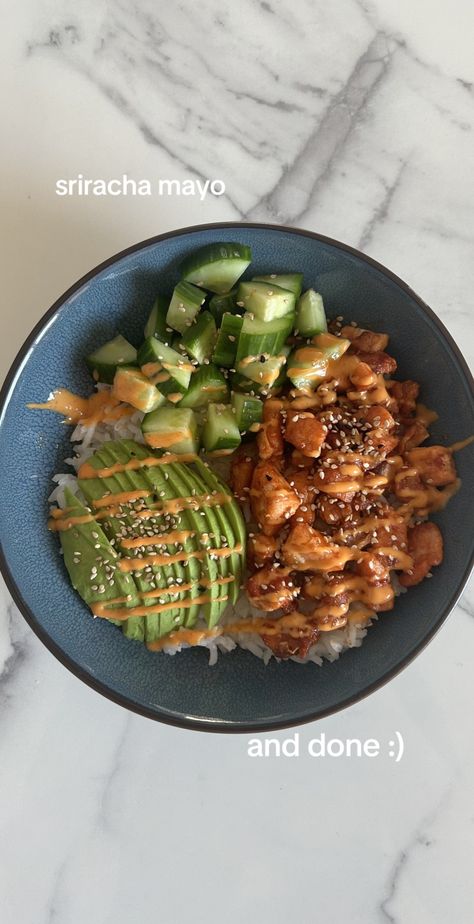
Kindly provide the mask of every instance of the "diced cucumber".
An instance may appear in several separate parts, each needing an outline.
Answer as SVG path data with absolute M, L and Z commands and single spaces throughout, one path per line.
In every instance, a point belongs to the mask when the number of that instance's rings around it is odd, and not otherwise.
M 294 314 L 266 322 L 247 314 L 243 318 L 242 326 L 239 338 L 236 357 L 237 361 L 245 357 L 260 355 L 265 352 L 271 355 L 277 355 L 281 350 L 287 338 L 293 330 L 294 322 Z
M 320 332 L 312 338 L 312 343 L 323 351 L 323 352 L 328 359 L 338 359 L 346 352 L 350 345 L 351 341 L 342 337 L 331 334 L 327 332 Z
M 208 408 L 207 415 L 207 419 L 204 425 L 202 433 L 202 440 L 204 448 L 209 452 L 213 452 L 225 450 L 233 450 L 240 444 L 241 438 L 234 411 L 231 405 L 211 403 Z
M 112 388 L 112 393 L 119 401 L 127 403 L 139 410 L 145 413 L 153 411 L 166 402 L 166 398 L 137 367 L 117 367 Z
M 263 411 L 263 403 L 259 398 L 246 395 L 241 393 L 233 392 L 232 397 L 232 405 L 234 409 L 236 423 L 239 429 L 240 433 L 244 433 L 255 428 L 259 424 L 262 419 Z
M 137 350 L 122 335 L 118 335 L 86 357 L 85 361 L 89 369 L 92 373 L 94 380 L 109 384 L 112 384 L 117 366 L 122 365 L 132 365 L 136 364 L 137 358 Z
M 199 315 L 196 321 L 187 329 L 182 338 L 182 345 L 188 355 L 195 359 L 201 364 L 211 356 L 217 339 L 217 330 L 215 321 L 213 315 L 208 311 L 203 311 Z
M 287 370 L 287 375 L 296 389 L 306 392 L 310 391 L 317 387 L 326 377 L 330 360 L 339 359 L 349 347 L 351 341 L 322 332 L 314 337 L 311 344 L 299 347 L 293 351 L 288 359 Z
M 173 333 L 166 321 L 169 304 L 169 298 L 162 295 L 158 295 L 153 305 L 144 329 L 144 334 L 145 338 L 153 336 L 167 345 L 171 345 L 171 340 Z
M 216 322 L 217 326 L 220 326 L 223 316 L 227 312 L 238 314 L 241 310 L 236 305 L 237 287 L 234 287 L 231 291 L 222 295 L 213 295 L 209 302 L 208 307 Z
M 306 393 L 312 390 L 323 381 L 327 370 L 328 359 L 324 355 L 321 350 L 314 346 L 304 346 L 297 349 L 289 356 L 287 367 L 287 376 L 296 389 Z
M 180 407 L 187 407 L 196 408 L 205 407 L 210 402 L 225 402 L 228 398 L 228 385 L 224 376 L 215 365 L 211 364 L 201 366 L 192 376 L 189 388 L 180 403 Z
M 295 294 L 272 283 L 250 281 L 252 282 L 240 282 L 237 295 L 237 303 L 262 321 L 272 321 L 294 312 L 296 299 Z
M 193 410 L 186 408 L 180 408 L 160 407 L 155 411 L 146 415 L 143 420 L 141 425 L 145 442 L 154 449 L 161 449 L 179 454 L 188 453 L 196 454 L 199 449 L 199 443 L 197 423 Z
M 286 361 L 282 366 L 279 374 L 277 378 L 274 382 L 271 388 L 271 395 L 279 394 L 281 390 L 285 384 L 287 380 L 287 366 Z M 292 351 L 292 347 L 288 345 L 284 345 L 280 351 L 280 355 L 284 355 L 287 362 L 288 357 Z
M 200 289 L 188 282 L 181 282 L 178 283 L 174 290 L 166 317 L 166 324 L 181 333 L 184 333 L 191 325 L 194 319 L 205 299 L 205 293 Z
M 266 353 L 259 356 L 250 356 L 240 360 L 237 364 L 237 373 L 266 388 L 272 388 L 286 362 L 286 357 L 283 353 L 276 356 L 270 356 Z
M 243 319 L 239 316 L 226 313 L 223 317 L 212 359 L 215 364 L 227 368 L 232 368 L 235 362 L 240 334 L 243 324 Z
M 311 337 L 319 333 L 327 330 L 327 323 L 321 294 L 316 292 L 312 289 L 309 289 L 298 299 L 296 313 L 296 328 L 298 333 L 304 337 Z
M 138 362 L 142 371 L 168 400 L 174 402 L 179 401 L 188 388 L 193 369 L 192 365 L 186 357 L 152 337 L 150 337 L 142 345 L 138 353 Z
M 251 262 L 251 252 L 248 246 L 236 243 L 219 243 L 207 245 L 191 253 L 183 262 L 180 267 L 182 279 L 218 294 L 228 293 Z
M 301 295 L 303 280 L 303 273 L 290 273 L 288 274 L 280 274 L 260 275 L 252 277 L 252 281 L 260 281 L 267 282 L 287 290 L 293 292 L 297 299 Z

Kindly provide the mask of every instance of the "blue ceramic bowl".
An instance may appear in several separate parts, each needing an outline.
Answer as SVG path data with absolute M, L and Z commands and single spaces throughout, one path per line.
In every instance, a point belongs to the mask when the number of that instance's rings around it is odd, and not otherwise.
M 119 330 L 138 345 L 148 309 L 157 291 L 171 289 L 178 279 L 177 266 L 183 257 L 205 243 L 232 239 L 249 245 L 253 251 L 252 274 L 296 270 L 304 271 L 305 284 L 321 290 L 329 316 L 344 314 L 362 325 L 390 333 L 390 351 L 398 358 L 400 378 L 414 378 L 421 383 L 423 401 L 440 414 L 432 430 L 433 440 L 450 443 L 474 433 L 474 406 L 472 380 L 458 348 L 433 312 L 398 278 L 371 259 L 346 246 L 313 233 L 273 226 L 229 223 L 195 227 L 164 234 L 126 250 L 92 271 L 61 297 L 34 329 L 12 366 L 1 395 L 0 537 L 2 548 L 2 571 L 13 597 L 31 627 L 59 660 L 86 683 L 116 702 L 149 717 L 180 726 L 211 731 L 261 731 L 306 722 L 341 709 L 373 691 L 399 672 L 431 639 L 456 602 L 470 572 L 473 556 L 472 520 L 474 497 L 472 446 L 456 457 L 463 488 L 436 518 L 445 538 L 445 559 L 433 577 L 399 598 L 393 611 L 383 614 L 360 648 L 348 651 L 337 661 L 320 667 L 272 661 L 268 666 L 243 650 L 220 656 L 217 665 L 210 668 L 205 650 L 187 650 L 174 657 L 153 653 L 126 639 L 115 627 L 93 618 L 71 586 L 58 553 L 57 540 L 45 527 L 52 474 L 65 468 L 62 460 L 69 454 L 68 429 L 57 414 L 27 410 L 26 402 L 46 400 L 51 390 L 62 385 L 83 393 L 91 392 L 91 381 L 81 358 Z

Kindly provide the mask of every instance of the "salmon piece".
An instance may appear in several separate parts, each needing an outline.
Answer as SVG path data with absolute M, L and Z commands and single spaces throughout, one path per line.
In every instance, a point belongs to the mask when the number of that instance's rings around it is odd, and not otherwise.
M 416 402 L 419 395 L 420 387 L 417 382 L 411 380 L 407 380 L 402 382 L 394 382 L 391 389 L 392 395 L 398 406 L 398 411 L 401 417 L 409 417 L 414 415 L 416 410 Z
M 248 501 L 252 478 L 256 463 L 254 459 L 246 453 L 241 452 L 232 457 L 230 476 L 230 485 L 234 494 L 240 501 Z
M 279 548 L 279 544 L 276 538 L 267 536 L 261 533 L 249 536 L 247 549 L 249 562 L 260 567 L 272 560 Z
M 341 332 L 341 336 L 347 339 L 351 340 L 351 352 L 360 351 L 370 353 L 384 351 L 388 345 L 389 339 L 388 334 L 371 331 L 347 325 L 342 328 Z
M 300 506 L 290 521 L 291 525 L 294 525 L 296 521 L 301 522 L 305 522 L 312 526 L 315 516 L 315 499 L 317 491 L 313 473 L 305 469 L 300 469 L 295 472 L 291 472 L 286 473 L 287 480 L 300 499 Z
M 300 498 L 277 468 L 269 462 L 262 461 L 258 463 L 254 470 L 250 492 L 250 502 L 253 515 L 265 535 L 274 536 L 296 511 L 300 505 Z
M 400 583 L 405 587 L 417 585 L 427 576 L 433 566 L 438 566 L 443 561 L 443 542 L 442 535 L 437 525 L 431 522 L 423 522 L 409 529 L 408 534 L 408 552 L 413 561 L 411 568 L 399 576 Z
M 283 425 L 281 412 L 284 408 L 284 404 L 281 400 L 273 398 L 268 398 L 264 403 L 263 407 L 262 424 L 257 436 L 257 446 L 260 459 L 277 461 L 282 459 L 284 452 Z
M 304 629 L 293 629 L 292 633 L 288 632 L 283 632 L 279 634 L 269 634 L 261 633 L 262 640 L 272 651 L 277 658 L 286 659 L 293 656 L 297 656 L 302 658 L 306 657 L 311 646 L 318 640 L 320 632 L 316 625 L 311 624 L 308 622 Z
M 292 411 L 289 409 L 287 414 L 285 430 L 284 434 L 286 441 L 290 443 L 305 456 L 312 458 L 316 458 L 320 455 L 322 444 L 324 443 L 327 432 L 327 427 L 311 413 L 306 411 Z
M 427 439 L 429 435 L 429 431 L 425 425 L 421 420 L 415 419 L 409 426 L 405 428 L 405 431 L 399 442 L 398 450 L 400 454 L 402 454 L 409 450 L 417 447 Z
M 343 569 L 347 561 L 354 559 L 358 554 L 358 550 L 355 551 L 346 547 L 342 547 L 332 542 L 324 534 L 305 523 L 297 523 L 291 530 L 282 547 L 282 553 L 285 564 L 297 571 L 339 571 Z
M 397 363 L 395 359 L 382 351 L 367 352 L 360 350 L 357 354 L 359 359 L 371 368 L 371 370 L 377 374 L 391 374 L 395 372 L 397 368 Z
M 247 579 L 246 587 L 247 595 L 251 604 L 256 607 L 267 612 L 272 612 L 280 609 L 287 613 L 292 610 L 295 598 L 299 595 L 301 588 L 292 581 L 290 569 L 281 567 L 277 568 L 263 568 Z
M 451 451 L 446 447 L 435 445 L 436 446 L 420 447 L 405 452 L 408 463 L 416 469 L 424 483 L 429 485 L 440 486 L 451 484 L 456 481 L 456 472 Z

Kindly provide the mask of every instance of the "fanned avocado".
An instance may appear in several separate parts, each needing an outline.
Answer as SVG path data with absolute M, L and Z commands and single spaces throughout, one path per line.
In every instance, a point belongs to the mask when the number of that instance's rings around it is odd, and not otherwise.
M 90 512 L 69 489 L 65 489 L 65 499 L 67 507 L 67 519 L 71 518 L 71 525 L 59 531 L 64 560 L 73 586 L 89 606 L 95 603 L 104 603 L 118 597 L 128 598 L 120 605 L 129 607 L 138 605 L 140 601 L 134 579 L 131 575 L 120 571 L 117 567 L 118 555 L 99 524 L 92 519 L 74 522 L 76 518 L 90 517 Z
M 139 464 L 145 459 L 152 459 L 156 456 L 149 448 L 130 440 L 106 442 L 88 461 L 80 474 L 93 477 L 78 477 L 81 491 L 98 519 L 74 524 L 71 530 L 62 531 L 61 539 L 71 533 L 77 544 L 66 538 L 70 551 L 65 559 L 73 584 L 87 603 L 106 602 L 118 597 L 128 598 L 122 605 L 155 607 L 159 604 L 177 603 L 173 608 L 143 616 L 132 616 L 120 622 L 125 635 L 149 643 L 161 638 L 179 626 L 194 626 L 201 611 L 209 627 L 216 625 L 226 605 L 226 599 L 235 600 L 238 595 L 245 544 L 245 531 L 240 512 L 229 492 L 202 463 L 161 462 L 157 455 L 155 464 Z M 137 566 L 128 571 L 114 570 L 113 585 L 108 579 L 111 573 L 104 571 L 105 578 L 93 585 L 102 591 L 92 592 L 85 582 L 81 561 L 84 551 L 77 545 L 78 538 L 99 557 L 100 550 L 93 547 L 99 543 L 110 555 L 107 567 L 119 558 L 136 560 Z M 161 509 L 169 500 L 195 496 L 204 496 L 217 493 L 229 495 L 224 503 L 188 507 L 178 512 Z M 190 553 L 185 560 L 168 564 L 142 562 L 143 558 L 157 553 L 173 555 L 177 552 Z M 90 512 L 71 495 L 67 502 L 75 505 L 73 517 Z M 241 543 L 242 549 L 231 554 L 216 554 L 220 548 L 232 548 Z M 203 595 L 211 598 L 207 604 L 188 604 Z M 170 533 L 176 533 L 166 545 L 160 542 L 160 533 L 166 541 Z M 129 539 L 144 539 L 143 543 L 131 545 Z M 135 498 L 126 497 L 129 492 L 139 492 Z M 81 555 L 74 554 L 74 548 L 80 551 Z M 177 592 L 182 584 L 185 590 Z

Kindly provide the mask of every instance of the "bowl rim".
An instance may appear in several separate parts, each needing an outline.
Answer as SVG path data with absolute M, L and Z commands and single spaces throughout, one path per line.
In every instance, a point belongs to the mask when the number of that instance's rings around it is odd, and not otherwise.
M 347 697 L 336 705 L 325 709 L 317 709 L 293 719 L 279 720 L 231 721 L 199 718 L 170 713 L 157 707 L 147 707 L 115 691 L 105 683 L 93 677 L 55 642 L 41 624 L 25 600 L 10 570 L 0 541 L 0 570 L 8 590 L 20 612 L 34 633 L 63 666 L 84 683 L 110 701 L 144 717 L 176 727 L 213 733 L 261 733 L 301 726 L 337 713 L 361 701 L 384 686 L 410 664 L 432 640 L 456 605 L 468 580 L 474 565 L 474 548 L 462 577 L 436 622 L 418 644 L 397 664 L 359 692 Z M 234 221 L 213 222 L 179 228 L 159 234 L 123 249 L 105 260 L 81 277 L 59 297 L 37 322 L 14 358 L 0 391 L 0 431 L 5 412 L 26 356 L 43 330 L 64 304 L 81 288 L 101 272 L 125 257 L 163 241 L 195 232 L 243 228 L 267 231 L 287 232 L 323 243 L 356 257 L 384 275 L 412 298 L 437 328 L 452 350 L 474 400 L 474 380 L 466 361 L 454 339 L 434 311 L 398 276 L 382 264 L 356 248 L 320 233 L 287 225 L 253 222 Z

